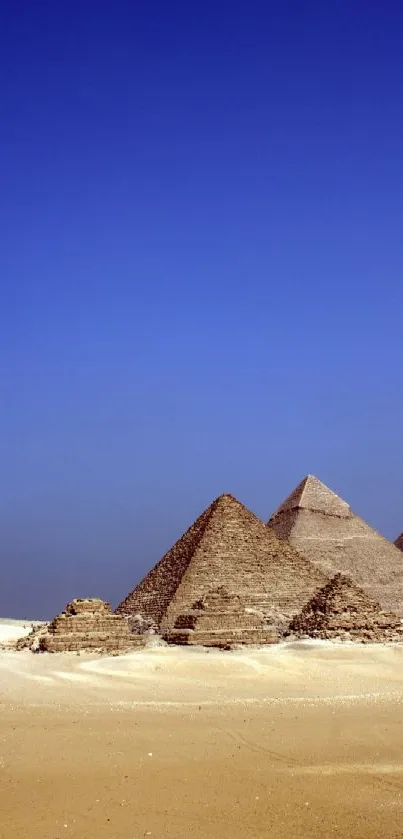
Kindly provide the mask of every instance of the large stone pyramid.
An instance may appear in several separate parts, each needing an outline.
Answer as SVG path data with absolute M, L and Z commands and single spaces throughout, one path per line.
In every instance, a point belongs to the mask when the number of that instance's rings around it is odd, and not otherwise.
M 401 551 L 403 551 L 403 533 L 401 533 L 399 537 L 396 539 L 394 544 L 395 544 L 397 548 Z
M 346 576 L 341 574 L 336 574 L 309 602 L 302 610 L 290 623 L 290 631 L 298 635 L 307 635 L 320 638 L 340 638 L 374 642 L 403 640 L 403 626 L 397 616 L 393 613 L 382 611 L 379 604 Z
M 282 540 L 257 517 L 230 495 L 222 495 L 213 502 L 119 606 L 117 612 L 123 615 L 141 614 L 145 618 L 152 621 L 165 634 L 174 628 L 179 616 L 189 614 L 194 608 L 194 604 L 206 597 L 214 589 L 222 587 L 242 598 L 242 609 L 254 610 L 266 626 L 286 627 L 291 618 L 327 580 L 326 576 L 293 548 Z
M 268 524 L 278 536 L 286 540 L 313 562 L 327 575 L 332 576 L 338 571 L 347 574 L 370 595 L 380 602 L 382 608 L 403 615 L 403 556 L 396 546 L 386 539 L 353 513 L 349 505 L 316 478 L 310 474 L 298 486 L 271 517 Z

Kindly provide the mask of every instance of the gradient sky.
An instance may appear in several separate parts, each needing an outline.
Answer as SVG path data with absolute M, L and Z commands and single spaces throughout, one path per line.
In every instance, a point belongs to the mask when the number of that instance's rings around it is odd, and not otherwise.
M 307 472 L 317 474 L 385 535 L 394 539 L 403 528 L 403 243 L 403 5 L 398 2 L 286 2 L 120 2 L 3 0 L 0 4 L 1 140 L 0 244 L 0 460 L 0 616 L 50 618 L 73 596 L 98 595 L 117 603 L 216 495 L 228 490 L 265 519 Z

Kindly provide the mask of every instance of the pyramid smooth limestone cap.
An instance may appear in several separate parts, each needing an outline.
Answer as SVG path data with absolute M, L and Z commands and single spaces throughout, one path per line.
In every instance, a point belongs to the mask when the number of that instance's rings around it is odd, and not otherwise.
M 314 475 L 309 474 L 304 478 L 285 500 L 275 512 L 273 517 L 287 511 L 296 510 L 308 510 L 338 517 L 347 518 L 352 515 L 350 505 L 341 498 Z

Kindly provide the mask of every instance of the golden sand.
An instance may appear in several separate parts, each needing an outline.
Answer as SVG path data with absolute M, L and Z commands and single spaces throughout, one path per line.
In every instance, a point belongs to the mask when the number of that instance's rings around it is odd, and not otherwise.
M 242 839 L 316 837 L 387 839 L 403 837 L 403 648 L 302 643 L 258 651 L 225 652 L 173 649 L 157 649 L 114 658 L 2 652 L 0 656 L 0 839 L 105 839 L 188 839 Z

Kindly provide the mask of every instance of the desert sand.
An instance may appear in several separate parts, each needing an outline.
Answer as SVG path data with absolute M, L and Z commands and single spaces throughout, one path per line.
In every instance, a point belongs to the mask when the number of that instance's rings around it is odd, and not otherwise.
M 263 837 L 352 837 L 392 839 L 403 836 L 403 647 L 301 642 L 265 648 L 227 652 L 157 647 L 117 657 L 99 657 L 73 654 L 53 655 L 6 651 L 0 652 L 0 839 L 105 839 L 142 839 L 147 836 L 157 839 L 259 839 Z
M 18 639 L 29 634 L 34 625 L 39 627 L 43 622 L 38 621 L 38 622 L 7 619 L 0 619 L 0 649 L 3 647 L 7 648 L 13 646 Z

